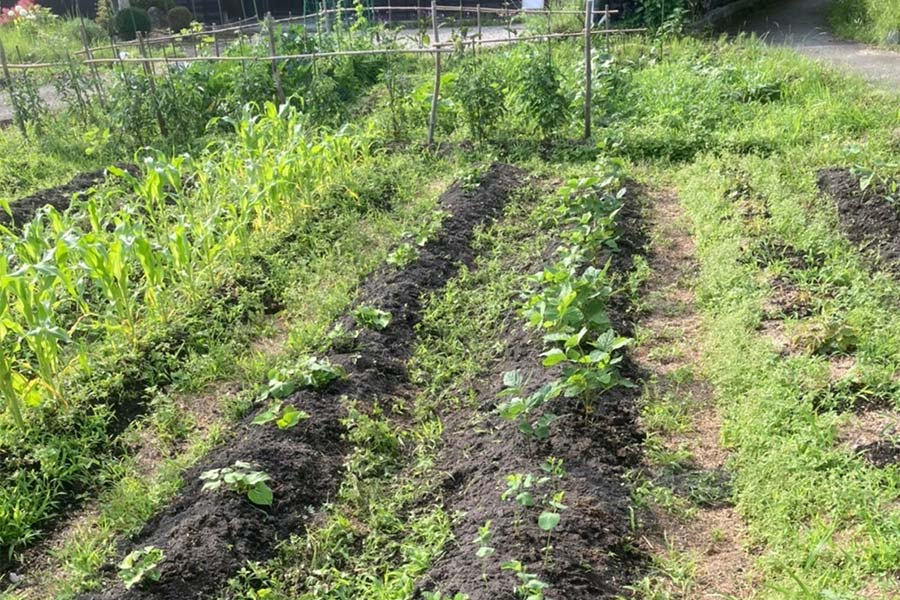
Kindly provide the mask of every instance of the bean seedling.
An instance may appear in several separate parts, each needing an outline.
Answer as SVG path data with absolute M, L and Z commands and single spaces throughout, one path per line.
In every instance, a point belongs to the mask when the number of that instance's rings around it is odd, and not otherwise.
M 525 396 L 524 391 L 524 382 L 520 371 L 510 371 L 503 374 L 504 389 L 497 396 L 511 398 L 496 407 L 502 419 L 509 421 L 517 421 L 519 430 L 529 438 L 544 439 L 549 438 L 550 432 L 549 427 L 555 421 L 560 418 L 551 413 L 545 413 L 533 419 L 535 413 L 542 407 L 547 400 L 553 397 L 555 388 L 554 384 L 546 384 L 532 394 Z
M 161 549 L 153 546 L 148 546 L 142 549 L 131 552 L 119 563 L 119 577 L 124 584 L 126 589 L 130 589 L 136 585 L 147 581 L 158 582 L 161 576 L 158 566 L 165 558 L 164 553 Z
M 272 479 L 269 475 L 256 469 L 255 465 L 242 461 L 238 461 L 231 467 L 209 470 L 201 474 L 200 479 L 204 481 L 203 490 L 217 490 L 223 486 L 232 491 L 246 496 L 251 503 L 260 506 L 271 506 L 273 499 L 273 492 L 266 482 Z
M 494 554 L 496 548 L 490 547 L 491 531 L 491 520 L 487 520 L 483 526 L 479 527 L 478 533 L 473 542 L 479 545 L 475 555 L 482 561 L 482 577 L 486 582 L 487 576 L 487 559 Z
M 502 569 L 514 572 L 521 583 L 515 589 L 516 595 L 523 600 L 545 600 L 544 591 L 550 587 L 549 584 L 539 579 L 537 575 L 528 572 L 523 564 L 517 560 L 512 560 L 505 563 L 501 566 Z
M 296 426 L 300 421 L 309 419 L 310 415 L 304 411 L 299 410 L 291 405 L 286 405 L 281 401 L 275 401 L 253 419 L 252 423 L 256 425 L 263 425 L 274 421 L 278 428 L 283 430 Z

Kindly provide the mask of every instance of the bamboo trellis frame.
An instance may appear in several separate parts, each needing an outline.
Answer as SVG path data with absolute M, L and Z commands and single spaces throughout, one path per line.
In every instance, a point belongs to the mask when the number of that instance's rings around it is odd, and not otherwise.
M 140 34 L 136 43 L 140 51 L 141 57 L 132 58 L 119 55 L 113 58 L 93 58 L 91 53 L 102 49 L 86 47 L 82 54 L 88 57 L 77 61 L 95 71 L 97 65 L 141 65 L 149 76 L 155 77 L 154 64 L 163 63 L 167 65 L 200 62 L 271 62 L 280 102 L 286 101 L 281 87 L 277 64 L 292 60 L 312 60 L 348 56 L 406 55 L 427 54 L 435 56 L 435 73 L 431 112 L 428 129 L 428 144 L 433 144 L 437 105 L 440 92 L 441 68 L 441 54 L 455 53 L 460 45 L 474 49 L 487 45 L 545 41 L 582 37 L 585 45 L 585 86 L 584 136 L 589 139 L 591 128 L 591 67 L 590 62 L 592 37 L 605 34 L 608 46 L 610 35 L 628 34 L 644 32 L 644 28 L 617 29 L 609 27 L 610 15 L 617 13 L 607 7 L 600 12 L 594 9 L 594 0 L 585 0 L 585 12 L 575 11 L 484 9 L 479 5 L 473 10 L 478 16 L 478 35 L 461 41 L 439 42 L 438 11 L 465 13 L 472 10 L 462 6 L 442 6 L 432 0 L 430 9 L 433 40 L 427 47 L 383 48 L 276 55 L 273 33 L 275 23 L 289 20 L 276 21 L 267 13 L 265 22 L 268 33 L 267 53 L 233 56 L 220 56 L 216 42 L 216 56 L 190 56 L 176 58 L 153 56 L 147 51 L 147 40 Z M 585 22 L 581 31 L 512 36 L 511 30 L 507 38 L 483 39 L 481 33 L 481 12 L 499 14 L 582 14 Z M 5 79 L 10 82 L 10 71 L 62 68 L 72 68 L 72 59 L 68 62 L 22 63 L 9 63 L 0 41 L 0 61 Z M 356 9 L 325 9 L 306 19 Z M 378 7 L 389 11 L 404 10 L 409 11 L 418 10 L 418 6 Z M 596 30 L 593 17 L 599 14 L 604 16 L 599 22 L 605 28 Z M 25 129 L 19 118 L 18 111 L 14 110 L 17 122 L 25 135 Z M 159 114 L 160 130 L 165 132 L 165 126 Z M 186 36 L 170 36 L 164 39 L 182 39 Z M 189 34 L 207 36 L 208 32 Z M 156 93 L 151 82 L 151 95 Z M 222 33 L 225 29 L 218 29 L 215 33 Z M 119 46 L 114 44 L 111 48 L 117 50 Z

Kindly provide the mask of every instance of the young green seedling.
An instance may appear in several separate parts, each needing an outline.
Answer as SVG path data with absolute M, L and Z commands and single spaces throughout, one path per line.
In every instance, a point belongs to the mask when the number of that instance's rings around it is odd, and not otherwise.
M 530 474 L 513 473 L 506 476 L 507 489 L 501 495 L 501 499 L 505 501 L 511 500 L 519 507 L 516 512 L 516 519 L 514 524 L 517 535 L 522 518 L 525 509 L 535 506 L 536 502 L 532 492 L 536 487 L 541 485 L 550 479 L 546 477 L 536 477 Z
M 203 490 L 217 490 L 223 486 L 232 491 L 246 496 L 251 503 L 260 506 L 270 506 L 273 501 L 273 492 L 266 482 L 272 479 L 269 475 L 256 469 L 255 465 L 242 461 L 238 461 L 231 467 L 210 470 L 201 474 L 200 479 L 204 481 Z
M 547 537 L 545 546 L 542 550 L 544 554 L 544 565 L 548 561 L 553 548 L 551 544 L 551 536 L 553 531 L 559 525 L 561 518 L 561 512 L 567 508 L 562 502 L 565 492 L 559 490 L 547 503 L 545 510 L 541 513 L 538 519 L 538 525 L 541 530 L 547 533 Z
M 363 305 L 356 308 L 353 312 L 354 319 L 360 324 L 371 329 L 379 330 L 383 330 L 390 324 L 392 317 L 391 313 L 372 307 Z
M 501 566 L 502 569 L 514 572 L 521 583 L 515 589 L 516 595 L 523 600 L 545 600 L 544 591 L 550 587 L 547 583 L 540 580 L 537 575 L 528 572 L 523 564 L 517 560 L 512 560 L 505 563 Z
M 546 384 L 530 395 L 524 396 L 524 383 L 520 371 L 510 371 L 503 374 L 503 378 L 505 389 L 498 394 L 499 397 L 512 397 L 508 400 L 497 405 L 497 409 L 502 419 L 509 421 L 517 421 L 519 430 L 529 438 L 542 439 L 548 438 L 550 434 L 550 424 L 561 418 L 551 413 L 545 413 L 533 419 L 534 415 L 554 393 L 554 384 Z
M 482 576 L 483 580 L 487 581 L 487 559 L 494 554 L 495 549 L 489 545 L 491 536 L 491 520 L 487 520 L 483 526 L 479 527 L 478 534 L 473 542 L 479 545 L 475 555 L 482 561 Z
M 269 375 L 269 381 L 266 388 L 260 395 L 258 401 L 269 399 L 282 399 L 288 397 L 298 389 L 302 387 L 318 389 L 337 379 L 345 377 L 346 373 L 342 367 L 330 364 L 327 360 L 323 360 L 316 357 L 307 357 L 298 364 L 290 367 L 270 370 Z
M 386 260 L 387 263 L 398 268 L 403 268 L 415 261 L 418 257 L 419 253 L 415 246 L 408 242 L 404 242 L 395 248 L 388 256 Z
M 291 405 L 284 405 L 283 401 L 277 400 L 270 404 L 265 410 L 261 412 L 253 419 L 252 423 L 256 425 L 263 425 L 274 421 L 278 428 L 283 430 L 296 426 L 300 421 L 309 419 L 310 415 L 304 411 L 299 410 Z
M 160 581 L 161 573 L 157 566 L 165 559 L 164 552 L 155 546 L 146 546 L 145 548 L 131 552 L 118 565 L 119 577 L 124 584 L 126 589 L 130 589 L 136 585 L 149 581 L 154 582 Z

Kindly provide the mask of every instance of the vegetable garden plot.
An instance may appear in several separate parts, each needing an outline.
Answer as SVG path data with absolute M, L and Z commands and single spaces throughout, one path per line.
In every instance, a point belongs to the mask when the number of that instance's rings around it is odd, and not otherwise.
M 137 539 L 134 550 L 152 546 L 163 550 L 162 560 L 156 560 L 160 582 L 125 590 L 119 585 L 83 598 L 189 598 L 213 593 L 248 560 L 265 560 L 273 555 L 278 540 L 302 530 L 313 512 L 333 495 L 342 477 L 342 462 L 350 447 L 342 438 L 342 418 L 353 404 L 363 411 L 378 397 L 407 394 L 409 385 L 404 366 L 415 338 L 414 328 L 420 317 L 422 294 L 439 288 L 454 274 L 459 264 L 473 260 L 471 241 L 476 227 L 498 216 L 511 193 L 525 184 L 525 172 L 505 165 L 494 165 L 481 177 L 477 187 L 458 183 L 445 193 L 439 205 L 450 213 L 437 237 L 420 248 L 419 257 L 400 271 L 385 269 L 362 285 L 359 307 L 340 321 L 347 331 L 359 326 L 356 336 L 343 336 L 325 362 L 312 362 L 311 379 L 313 386 L 288 398 L 251 415 L 232 441 L 210 454 L 203 464 L 187 473 L 188 486 L 169 508 L 149 523 Z M 269 389 L 273 397 L 284 395 L 284 388 L 275 384 Z
M 638 392 L 621 377 L 639 378 L 632 365 L 608 345 L 616 334 L 630 334 L 623 303 L 610 298 L 605 270 L 614 265 L 618 274 L 631 269 L 631 250 L 643 246 L 634 198 L 629 196 L 619 210 L 617 199 L 600 211 L 599 223 L 609 217 L 606 232 L 574 246 L 580 258 L 572 261 L 563 241 L 562 260 L 537 274 L 539 292 L 524 304 L 534 326 L 539 313 L 548 319 L 534 331 L 517 318 L 502 337 L 505 351 L 474 385 L 474 407 L 444 411 L 445 445 L 436 468 L 447 473 L 443 486 L 445 513 L 461 515 L 454 525 L 454 542 L 417 586 L 424 597 L 453 598 L 455 593 L 471 600 L 524 597 L 580 599 L 608 598 L 620 593 L 642 559 L 629 548 L 630 491 L 624 480 L 625 472 L 639 463 L 642 437 L 637 428 L 634 401 Z M 579 378 L 604 372 L 598 363 L 580 370 L 576 364 L 588 364 L 580 349 L 593 347 L 592 359 L 610 353 L 612 378 L 602 385 L 581 387 Z M 594 210 L 612 199 L 589 185 L 584 189 L 564 188 L 563 194 L 596 202 Z M 590 278 L 588 289 L 580 288 L 569 312 L 554 303 L 554 293 L 584 284 Z M 575 328 L 565 336 L 567 359 L 559 360 L 553 348 L 564 322 Z M 548 281 L 559 280 L 566 271 L 574 278 L 558 288 Z M 593 280 L 593 268 L 602 267 L 605 274 Z

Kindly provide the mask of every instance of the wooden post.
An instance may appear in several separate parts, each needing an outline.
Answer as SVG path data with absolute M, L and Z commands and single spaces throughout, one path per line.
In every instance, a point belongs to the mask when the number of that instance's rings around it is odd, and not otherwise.
M 24 138 L 27 138 L 27 131 L 16 101 L 13 86 L 13 81 L 10 75 L 5 49 L 0 39 L 0 64 L 2 64 L 2 69 L 4 77 L 10 97 L 14 115 L 14 119 Z
M 387 20 L 389 25 L 392 24 L 392 7 L 391 0 L 387 0 L 387 8 L 388 16 Z
M 272 57 L 272 69 L 273 77 L 276 87 L 277 96 L 280 104 L 286 104 L 286 99 L 282 84 L 277 62 L 275 58 L 276 52 L 274 28 L 274 24 L 271 13 L 266 13 L 266 25 L 268 32 L 270 56 Z
M 214 47 L 214 53 L 216 57 L 220 57 L 219 44 L 218 35 L 215 23 L 212 26 L 212 32 Z
M 611 29 L 610 19 L 609 4 L 606 4 L 604 10 L 604 29 L 606 30 L 605 35 L 605 48 L 607 55 L 610 51 L 610 27 Z
M 435 75 L 428 131 L 427 144 L 430 148 L 433 145 L 440 91 L 441 73 L 441 54 L 439 46 L 439 34 L 437 16 L 436 0 L 431 0 L 432 36 L 432 44 L 435 50 Z
M 151 95 L 153 99 L 158 124 L 162 137 L 167 137 L 167 129 L 159 104 L 157 92 L 156 93 L 155 77 L 151 63 L 147 60 L 147 54 L 144 42 L 143 32 L 136 32 L 141 54 L 144 59 L 144 70 L 147 76 Z
M 257 0 L 253 0 L 254 12 L 254 16 L 258 22 L 259 20 L 260 22 L 259 15 L 259 11 L 258 7 Z
M 104 111 L 106 108 L 105 99 L 103 93 L 98 70 L 96 64 L 92 63 L 93 57 L 89 44 L 83 17 L 79 16 L 80 22 L 81 36 L 85 52 L 85 58 L 89 61 L 89 66 L 94 82 L 94 87 L 101 107 Z
M 77 74 L 74 63 L 67 49 L 65 53 L 70 75 L 72 78 L 72 86 L 78 103 L 86 122 L 87 122 L 87 105 L 82 95 L 80 86 L 77 80 Z
M 222 2 L 222 0 L 217 0 L 218 9 L 220 20 L 220 24 L 224 26 L 225 24 L 225 19 L 223 7 Z
M 478 40 L 481 41 L 482 37 L 482 32 L 481 9 L 481 5 L 479 2 L 476 6 L 476 12 L 477 34 Z
M 591 136 L 591 115 L 592 93 L 592 67 L 591 38 L 593 4 L 593 0 L 586 0 L 584 32 L 585 85 L 584 124 L 584 136 L 585 140 L 589 140 Z

